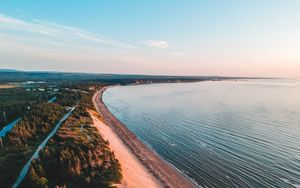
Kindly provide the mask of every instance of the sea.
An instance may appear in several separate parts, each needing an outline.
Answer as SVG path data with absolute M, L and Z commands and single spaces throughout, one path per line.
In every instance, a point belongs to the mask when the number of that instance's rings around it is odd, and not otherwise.
M 112 113 L 142 141 L 162 158 L 175 167 L 201 187 L 216 188 L 233 188 L 237 187 L 248 188 L 300 188 L 300 79 L 242 79 L 240 80 L 207 81 L 188 83 L 177 83 L 119 86 L 114 86 L 107 89 L 103 95 L 103 101 Z

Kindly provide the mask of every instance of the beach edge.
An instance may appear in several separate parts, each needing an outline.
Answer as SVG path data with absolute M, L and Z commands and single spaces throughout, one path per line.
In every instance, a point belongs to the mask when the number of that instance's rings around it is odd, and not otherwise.
M 175 188 L 179 187 L 184 188 L 194 188 L 198 187 L 197 185 L 180 172 L 174 167 L 161 158 L 158 154 L 147 147 L 143 142 L 138 139 L 134 133 L 133 133 L 122 123 L 109 111 L 107 107 L 102 100 L 102 96 L 105 90 L 113 86 L 104 86 L 99 90 L 94 93 L 92 100 L 95 107 L 97 111 L 103 118 L 104 123 L 110 127 L 128 148 L 139 160 L 144 167 L 159 181 L 166 187 Z

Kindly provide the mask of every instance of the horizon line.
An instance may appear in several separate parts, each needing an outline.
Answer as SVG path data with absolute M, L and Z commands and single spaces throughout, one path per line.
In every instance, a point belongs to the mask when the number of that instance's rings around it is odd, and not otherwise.
M 28 70 L 24 69 L 6 68 L 0 68 L 0 73 L 18 72 L 45 73 L 60 73 L 79 74 L 87 74 L 106 75 L 117 75 L 140 76 L 153 76 L 172 77 L 206 77 L 225 78 L 230 78 L 237 79 L 235 78 L 244 79 L 285 79 L 300 78 L 298 77 L 280 77 L 260 76 L 233 76 L 213 75 L 180 75 L 160 74 L 147 74 L 137 73 L 133 74 L 129 73 L 128 74 L 124 73 L 115 73 L 95 72 L 86 72 L 68 71 L 48 70 Z M 10 70 L 5 72 L 4 70 Z

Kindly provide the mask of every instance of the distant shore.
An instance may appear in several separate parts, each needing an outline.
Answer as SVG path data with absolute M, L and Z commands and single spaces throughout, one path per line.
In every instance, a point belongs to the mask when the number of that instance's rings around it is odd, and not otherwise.
M 109 87 L 104 87 L 95 93 L 93 100 L 95 107 L 100 114 L 103 118 L 104 123 L 109 126 L 112 130 L 122 141 L 127 147 L 137 158 L 143 166 L 147 169 L 149 173 L 163 185 L 163 187 L 178 188 L 178 187 L 183 188 L 189 188 L 198 187 L 194 183 L 187 178 L 176 169 L 162 159 L 154 152 L 150 149 L 144 144 L 124 125 L 109 111 L 105 105 L 102 100 L 102 93 Z

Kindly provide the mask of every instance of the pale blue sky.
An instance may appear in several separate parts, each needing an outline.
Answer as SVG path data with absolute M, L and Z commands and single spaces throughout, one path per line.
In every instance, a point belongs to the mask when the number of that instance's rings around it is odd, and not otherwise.
M 0 67 L 30 70 L 55 70 L 62 71 L 145 74 L 210 75 L 241 76 L 283 76 L 287 77 L 300 76 L 300 1 L 296 0 L 277 1 L 273 0 L 230 1 L 172 0 L 116 0 L 112 1 L 104 0 L 70 1 L 72 0 L 44 1 L 0 0 Z

